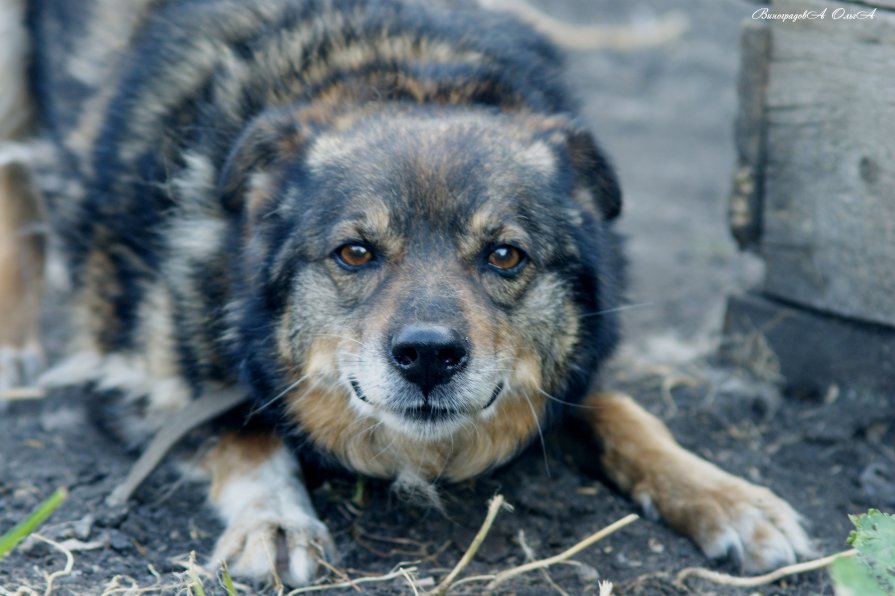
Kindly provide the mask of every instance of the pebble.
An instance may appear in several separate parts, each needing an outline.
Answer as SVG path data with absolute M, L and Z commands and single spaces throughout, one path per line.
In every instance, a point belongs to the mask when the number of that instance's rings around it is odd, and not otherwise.
M 115 529 L 109 529 L 108 532 L 110 546 L 115 550 L 120 552 L 130 550 L 134 548 L 133 542 L 127 534 Z

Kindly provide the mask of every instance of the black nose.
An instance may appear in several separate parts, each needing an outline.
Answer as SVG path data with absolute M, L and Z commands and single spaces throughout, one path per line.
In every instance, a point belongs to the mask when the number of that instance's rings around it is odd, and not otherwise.
M 407 380 L 419 386 L 426 397 L 436 385 L 447 383 L 452 376 L 464 368 L 468 359 L 468 353 L 465 341 L 455 330 L 435 325 L 406 325 L 392 338 L 391 347 L 392 363 Z

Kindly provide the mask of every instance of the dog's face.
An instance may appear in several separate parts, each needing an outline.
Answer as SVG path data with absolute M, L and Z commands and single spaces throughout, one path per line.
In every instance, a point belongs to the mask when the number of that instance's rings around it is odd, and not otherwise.
M 494 415 L 503 399 L 543 404 L 547 394 L 562 400 L 573 376 L 579 386 L 614 340 L 614 318 L 599 313 L 615 306 L 616 273 L 603 222 L 617 213 L 620 198 L 613 177 L 588 136 L 570 130 L 562 121 L 459 112 L 405 113 L 367 118 L 302 141 L 300 150 L 281 140 L 295 155 L 281 162 L 275 175 L 264 174 L 249 195 L 256 284 L 273 319 L 270 345 L 276 345 L 278 370 L 286 371 L 282 384 L 340 387 L 350 398 L 351 413 L 373 419 L 402 434 L 419 438 L 442 438 Z M 303 408 L 298 393 L 292 409 Z

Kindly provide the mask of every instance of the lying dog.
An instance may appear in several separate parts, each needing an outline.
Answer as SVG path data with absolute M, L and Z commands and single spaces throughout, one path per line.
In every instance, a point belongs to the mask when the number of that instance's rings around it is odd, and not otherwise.
M 621 211 L 621 192 L 610 164 L 574 115 L 555 48 L 523 23 L 469 4 L 396 0 L 138 0 L 30 1 L 26 15 L 33 48 L 30 80 L 39 137 L 54 150 L 34 167 L 54 235 L 71 277 L 73 336 L 69 357 L 47 375 L 49 384 L 88 384 L 120 395 L 108 412 L 122 417 L 114 426 L 131 445 L 140 445 L 195 397 L 239 388 L 252 394 L 251 424 L 224 434 L 206 456 L 211 501 L 227 525 L 214 554 L 240 576 L 262 579 L 277 571 L 294 584 L 314 578 L 320 552 L 333 546 L 301 480 L 300 460 L 337 466 L 427 492 L 436 480 L 457 481 L 479 475 L 509 460 L 571 405 L 591 425 L 605 474 L 644 508 L 696 541 L 709 557 L 736 555 L 750 571 L 791 562 L 810 549 L 796 512 L 772 493 L 726 473 L 679 447 L 662 423 L 626 397 L 594 389 L 593 374 L 617 344 L 622 260 L 610 223 Z M 24 202 L 25 186 L 8 184 L 2 203 Z M 24 217 L 7 214 L 3 226 L 14 229 Z M 25 344 L 30 332 L 9 341 Z

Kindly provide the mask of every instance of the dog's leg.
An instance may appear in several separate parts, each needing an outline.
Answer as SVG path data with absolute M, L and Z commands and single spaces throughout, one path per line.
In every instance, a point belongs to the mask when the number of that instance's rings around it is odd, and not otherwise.
M 41 366 L 42 357 L 38 339 L 38 325 L 43 273 L 43 238 L 28 228 L 36 226 L 39 221 L 39 209 L 29 189 L 25 173 L 17 166 L 0 167 L 0 390 L 32 383 Z
M 286 584 L 297 585 L 308 583 L 317 576 L 319 560 L 334 555 L 333 542 L 326 527 L 317 517 L 308 493 L 301 480 L 299 465 L 277 437 L 269 434 L 232 433 L 221 439 L 206 456 L 204 466 L 211 474 L 210 499 L 225 522 L 226 529 L 218 541 L 212 558 L 214 562 L 226 561 L 235 575 L 258 580 L 270 580 L 276 573 Z
M 710 558 L 729 556 L 740 562 L 745 571 L 759 571 L 794 562 L 798 556 L 811 554 L 810 542 L 800 523 L 800 517 L 791 506 L 768 490 L 725 472 L 681 447 L 661 421 L 644 410 L 627 396 L 606 393 L 591 395 L 581 411 L 594 431 L 601 446 L 601 463 L 607 476 L 639 503 L 648 516 L 661 517 L 673 528 L 693 539 Z
M 31 114 L 26 87 L 25 67 L 27 59 L 28 41 L 24 26 L 24 4 L 22 0 L 7 0 L 0 3 L 0 88 L 4 89 L 0 97 L 0 390 L 34 381 L 41 359 L 38 338 L 38 317 L 43 274 L 43 240 L 33 229 L 39 221 L 40 210 L 35 196 L 31 191 L 25 171 L 17 162 L 16 152 L 9 142 L 20 139 L 26 134 Z

